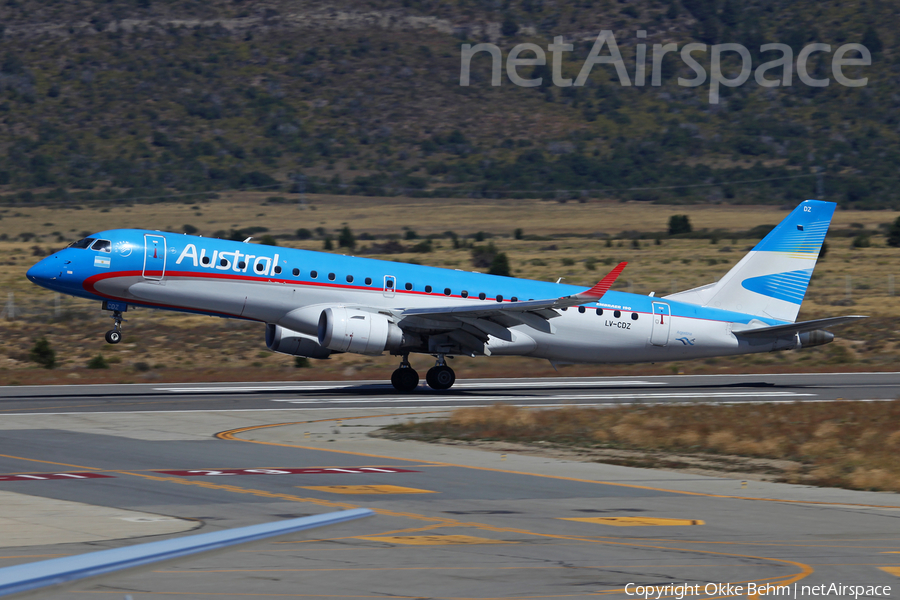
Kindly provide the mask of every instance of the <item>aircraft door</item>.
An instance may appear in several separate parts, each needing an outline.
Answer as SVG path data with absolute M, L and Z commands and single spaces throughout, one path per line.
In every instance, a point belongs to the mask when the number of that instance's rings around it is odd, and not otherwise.
M 395 293 L 396 285 L 396 277 L 391 275 L 386 275 L 384 278 L 384 283 L 383 292 L 385 297 L 390 298 L 394 297 Z
M 666 346 L 668 341 L 671 323 L 670 305 L 663 302 L 652 302 L 653 320 L 650 340 L 651 344 L 659 346 Z
M 148 280 L 155 281 L 161 281 L 165 275 L 166 257 L 166 240 L 164 236 L 151 234 L 145 234 L 145 250 L 143 270 L 143 277 Z

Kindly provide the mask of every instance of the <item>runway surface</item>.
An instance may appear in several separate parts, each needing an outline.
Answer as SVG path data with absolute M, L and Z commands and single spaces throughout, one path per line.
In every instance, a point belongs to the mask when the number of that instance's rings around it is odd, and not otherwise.
M 59 386 L 25 386 L 0 388 L 0 413 L 49 412 L 220 410 L 334 409 L 475 406 L 500 402 L 525 406 L 548 406 L 568 404 L 591 405 L 643 402 L 774 402 L 895 399 L 900 397 L 900 373 L 838 373 L 826 374 L 656 376 L 642 377 L 459 380 L 451 390 L 437 393 L 422 384 L 413 394 L 399 394 L 386 382 L 333 382 L 158 384 Z
M 130 522 L 126 539 L 2 544 L 0 566 L 185 534 L 155 529 L 155 523 L 207 531 L 353 507 L 374 508 L 377 516 L 284 541 L 181 562 L 151 571 L 121 575 L 81 591 L 45 594 L 47 598 L 280 598 L 404 598 L 505 599 L 634 597 L 634 585 L 691 584 L 690 598 L 748 597 L 748 585 L 787 585 L 787 596 L 814 598 L 813 585 L 893 586 L 885 597 L 895 597 L 900 581 L 900 495 L 815 488 L 631 468 L 520 455 L 508 450 L 486 452 L 466 447 L 390 441 L 368 437 L 370 431 L 399 420 L 446 416 L 449 405 L 490 404 L 498 400 L 518 404 L 601 404 L 623 402 L 707 402 L 869 400 L 897 398 L 900 381 L 898 373 L 796 376 L 650 377 L 591 379 L 461 381 L 451 397 L 427 393 L 399 397 L 384 385 L 319 383 L 36 387 L 0 389 L 0 490 L 16 497 L 68 501 L 74 516 L 82 507 L 117 509 L 107 527 L 96 525 L 114 539 L 124 510 L 145 516 L 146 534 L 139 536 Z M 13 515 L 0 514 L 0 525 L 28 532 L 30 510 L 24 501 Z M 673 589 L 658 593 L 662 598 L 678 598 Z

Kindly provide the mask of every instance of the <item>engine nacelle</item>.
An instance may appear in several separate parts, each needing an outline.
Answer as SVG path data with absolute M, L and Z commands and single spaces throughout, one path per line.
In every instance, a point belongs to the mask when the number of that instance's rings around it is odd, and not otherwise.
M 832 342 L 834 338 L 834 334 L 824 330 L 812 330 L 814 331 L 804 332 L 799 334 L 800 343 L 803 348 L 817 346 L 827 344 Z
M 401 347 L 403 343 L 403 332 L 397 325 L 390 321 L 386 315 L 343 307 L 332 307 L 321 311 L 318 324 L 318 343 L 326 348 L 335 351 L 372 355 L 379 355 L 385 350 L 393 350 Z
M 313 337 L 272 324 L 266 324 L 266 345 L 271 351 L 292 355 L 320 359 L 328 358 L 332 351 L 322 346 Z

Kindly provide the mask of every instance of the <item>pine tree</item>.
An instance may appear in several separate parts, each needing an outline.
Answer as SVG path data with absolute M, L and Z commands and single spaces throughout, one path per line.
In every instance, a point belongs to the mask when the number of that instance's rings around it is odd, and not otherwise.
M 900 247 L 900 217 L 898 217 L 891 226 L 888 231 L 887 241 L 887 245 L 894 247 Z

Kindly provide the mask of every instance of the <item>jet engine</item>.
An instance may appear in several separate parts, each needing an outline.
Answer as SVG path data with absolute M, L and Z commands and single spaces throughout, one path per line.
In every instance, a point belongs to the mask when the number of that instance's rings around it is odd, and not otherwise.
M 827 344 L 832 342 L 834 338 L 834 334 L 824 330 L 812 330 L 814 331 L 804 332 L 799 334 L 799 338 L 802 348 L 817 346 Z
M 372 355 L 379 355 L 385 350 L 392 350 L 402 347 L 404 340 L 403 331 L 384 314 L 343 307 L 332 307 L 321 311 L 318 324 L 318 343 L 328 349 L 335 351 Z
M 322 346 L 312 337 L 274 324 L 266 324 L 266 345 L 271 351 L 292 355 L 320 359 L 328 358 L 333 352 L 329 349 Z

